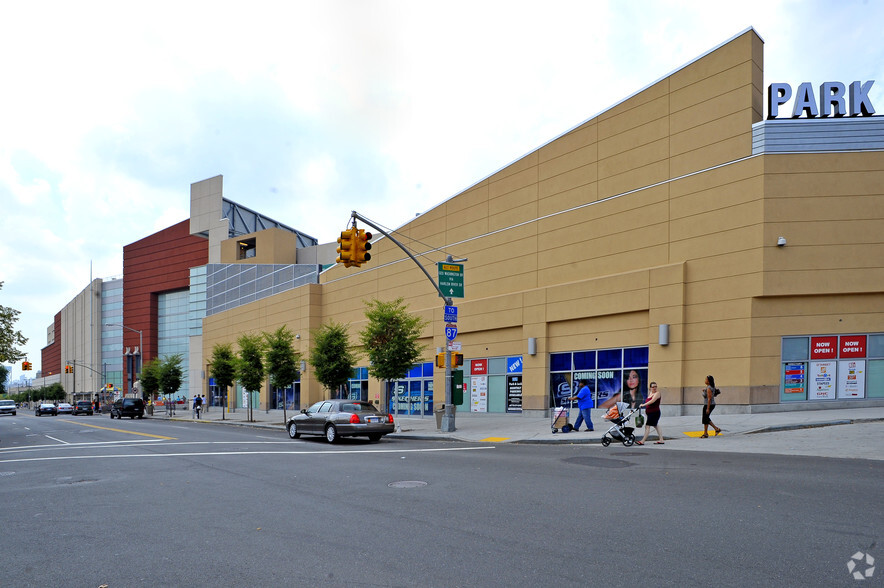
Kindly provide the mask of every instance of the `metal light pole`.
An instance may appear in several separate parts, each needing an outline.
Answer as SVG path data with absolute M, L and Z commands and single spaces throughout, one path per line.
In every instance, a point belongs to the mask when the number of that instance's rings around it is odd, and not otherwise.
M 139 342 L 138 361 L 138 365 L 135 370 L 136 375 L 140 373 L 140 369 L 142 361 L 143 353 L 143 331 L 129 327 L 120 323 L 107 323 L 106 326 L 118 326 L 131 331 L 139 333 Z M 130 381 L 134 383 L 136 378 L 130 378 Z

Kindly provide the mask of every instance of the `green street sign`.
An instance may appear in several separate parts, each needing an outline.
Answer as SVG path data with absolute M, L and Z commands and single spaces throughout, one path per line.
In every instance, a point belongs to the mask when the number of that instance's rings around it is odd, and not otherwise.
M 437 264 L 438 268 L 438 278 L 439 288 L 446 297 L 457 298 L 464 298 L 464 280 L 463 265 L 444 262 Z

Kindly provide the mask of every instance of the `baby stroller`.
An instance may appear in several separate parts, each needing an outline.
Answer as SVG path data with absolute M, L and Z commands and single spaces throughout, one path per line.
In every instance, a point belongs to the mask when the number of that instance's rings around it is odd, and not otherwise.
M 608 448 L 612 441 L 621 441 L 625 447 L 630 447 L 635 443 L 634 428 L 627 425 L 630 417 L 640 410 L 638 408 L 630 409 L 629 404 L 624 402 L 617 402 L 607 413 L 604 418 L 612 422 L 613 426 L 602 436 L 601 441 L 602 445 Z

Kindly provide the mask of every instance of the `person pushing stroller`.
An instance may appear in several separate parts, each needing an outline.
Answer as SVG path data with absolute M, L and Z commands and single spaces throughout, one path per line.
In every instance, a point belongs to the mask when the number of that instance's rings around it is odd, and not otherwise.
M 568 398 L 569 401 L 577 400 L 579 413 L 574 425 L 573 430 L 578 432 L 581 423 L 586 422 L 586 431 L 594 431 L 594 427 L 591 418 L 591 410 L 593 407 L 593 398 L 586 379 L 578 379 L 579 387 L 576 395 Z

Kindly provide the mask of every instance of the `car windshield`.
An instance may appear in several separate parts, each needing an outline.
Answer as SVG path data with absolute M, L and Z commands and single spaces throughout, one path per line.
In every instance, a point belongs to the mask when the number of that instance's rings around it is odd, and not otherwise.
M 14 401 L 12 400 L 0 400 L 0 405 L 5 406 L 10 406 L 14 405 Z

